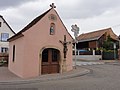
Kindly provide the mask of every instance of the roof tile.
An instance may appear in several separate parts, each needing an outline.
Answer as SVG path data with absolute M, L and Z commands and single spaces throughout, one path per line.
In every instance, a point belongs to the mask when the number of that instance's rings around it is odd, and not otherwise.
M 117 40 L 117 35 L 115 35 L 111 28 L 106 28 L 108 29 L 104 29 L 96 31 L 83 34 L 79 35 L 77 39 L 78 39 L 79 42 L 90 41 L 94 40 L 98 40 L 101 36 L 107 32 L 108 34 L 108 31 L 112 39 Z

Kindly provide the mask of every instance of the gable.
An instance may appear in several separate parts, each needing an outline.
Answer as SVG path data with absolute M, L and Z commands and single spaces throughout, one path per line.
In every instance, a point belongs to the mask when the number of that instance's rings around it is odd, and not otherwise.
M 66 27 L 62 21 L 58 13 L 55 11 L 61 23 L 65 29 L 67 33 L 70 37 L 73 41 L 73 38 L 69 32 L 68 31 Z
M 3 16 L 0 15 L 0 19 L 1 27 L 1 32 L 3 29 L 3 32 L 8 32 L 12 34 L 16 34 L 9 25 L 3 17 Z
M 44 13 L 36 18 L 25 27 L 19 32 L 14 36 L 10 38 L 9 37 L 9 41 L 16 40 L 16 39 L 22 37 L 20 36 L 24 36 L 23 33 L 27 32 L 25 31 L 29 32 L 27 31 L 32 30 L 30 29 L 38 24 L 36 23 L 43 22 L 43 23 L 47 21 L 45 20 L 46 21 L 42 21 L 43 18 L 45 18 L 49 19 L 48 23 L 50 20 L 50 15 L 55 15 L 57 17 L 57 21 L 56 19 L 55 23 L 58 21 L 61 23 L 65 30 L 65 33 L 66 31 L 68 35 L 72 38 L 72 37 L 68 32 L 65 26 L 60 18 L 58 14 L 54 8 L 52 8 L 48 10 Z M 53 23 L 55 22 L 51 20 Z M 58 24 L 58 26 L 59 26 L 59 25 Z

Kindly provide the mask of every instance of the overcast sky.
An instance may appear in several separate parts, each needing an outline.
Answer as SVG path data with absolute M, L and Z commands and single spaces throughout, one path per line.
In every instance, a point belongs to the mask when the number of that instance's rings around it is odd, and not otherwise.
M 21 30 L 23 28 L 31 21 L 35 18 L 40 15 L 51 7 L 48 6 L 52 3 L 56 3 L 55 4 L 57 8 L 56 9 L 65 25 L 70 33 L 72 34 L 71 31 L 71 25 L 76 24 L 79 26 L 80 30 L 80 34 L 82 33 L 86 33 L 88 32 L 106 28 L 112 27 L 113 31 L 118 35 L 120 34 L 120 0 L 0 0 L 0 13 L 5 19 L 15 32 L 17 32 Z

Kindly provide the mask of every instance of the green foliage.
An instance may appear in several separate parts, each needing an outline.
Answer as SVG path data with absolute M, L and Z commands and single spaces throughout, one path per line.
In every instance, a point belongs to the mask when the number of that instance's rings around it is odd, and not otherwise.
M 112 52 L 113 54 L 114 50 L 105 50 L 105 52 Z
M 103 48 L 107 50 L 109 50 L 113 49 L 113 42 L 104 41 Z
M 104 49 L 107 50 L 113 50 L 113 43 L 114 43 L 111 37 L 109 36 L 108 36 L 106 41 L 104 41 L 103 46 Z

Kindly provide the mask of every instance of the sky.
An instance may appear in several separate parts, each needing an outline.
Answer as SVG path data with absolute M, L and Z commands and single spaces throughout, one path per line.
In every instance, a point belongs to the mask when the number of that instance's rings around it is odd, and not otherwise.
M 71 31 L 71 26 L 77 24 L 77 25 L 79 28 L 80 29 L 79 34 L 85 33 L 98 30 L 109 28 L 111 27 L 115 34 L 120 35 L 120 0 L 0 0 L 0 15 L 2 15 L 11 27 L 16 33 L 23 29 L 25 26 L 38 16 L 40 15 L 50 8 L 50 6 L 48 6 L 52 3 L 55 3 L 56 7 L 56 9 L 63 22 L 71 35 L 73 36 L 73 34 Z

